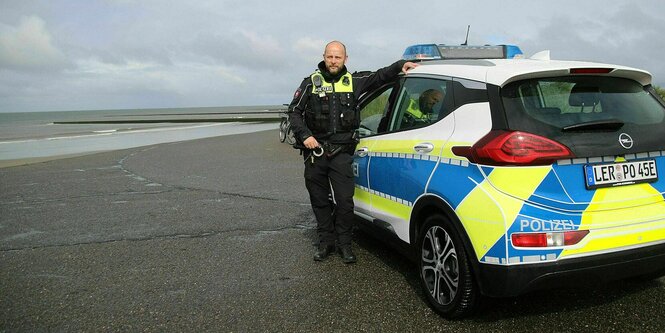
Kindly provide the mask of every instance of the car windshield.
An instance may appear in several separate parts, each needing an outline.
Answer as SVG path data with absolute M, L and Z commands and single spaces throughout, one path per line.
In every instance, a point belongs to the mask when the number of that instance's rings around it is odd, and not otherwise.
M 650 125 L 662 123 L 665 116 L 665 111 L 662 105 L 643 87 L 636 81 L 620 78 L 589 76 L 570 76 L 566 77 L 532 79 L 511 83 L 502 90 L 502 96 L 507 113 L 519 112 L 519 116 L 509 118 L 509 123 L 517 125 L 521 122 L 535 120 L 562 130 L 617 129 L 623 124 Z

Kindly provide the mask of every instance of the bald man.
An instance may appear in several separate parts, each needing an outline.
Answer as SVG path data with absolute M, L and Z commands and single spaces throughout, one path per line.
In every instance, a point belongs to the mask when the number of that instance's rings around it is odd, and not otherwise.
M 314 256 L 314 261 L 323 261 L 337 248 L 344 263 L 354 263 L 357 259 L 351 248 L 352 239 L 354 179 L 352 168 L 353 156 L 357 142 L 356 131 L 360 123 L 357 101 L 362 94 L 396 78 L 400 72 L 406 73 L 409 69 L 416 68 L 417 64 L 401 60 L 374 72 L 349 73 L 345 65 L 348 58 L 345 45 L 338 41 L 332 41 L 326 45 L 322 59 L 316 71 L 304 79 L 295 93 L 289 108 L 290 121 L 299 147 L 305 159 L 305 183 L 316 220 L 319 244 Z

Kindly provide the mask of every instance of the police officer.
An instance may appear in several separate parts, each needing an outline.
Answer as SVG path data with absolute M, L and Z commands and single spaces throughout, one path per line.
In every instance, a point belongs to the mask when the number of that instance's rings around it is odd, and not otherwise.
M 434 106 L 438 103 L 442 101 L 445 95 L 441 91 L 434 89 L 427 89 L 419 97 L 417 101 L 412 99 L 409 104 L 404 115 L 404 125 L 409 127 L 414 126 L 418 123 L 427 123 L 431 122 L 434 115 Z
M 332 41 L 326 45 L 322 61 L 318 65 L 318 69 L 303 81 L 295 93 L 293 100 L 289 106 L 289 117 L 297 142 L 296 146 L 301 149 L 305 160 L 305 183 L 316 220 L 319 240 L 319 245 L 313 260 L 322 261 L 334 251 L 336 240 L 340 255 L 345 263 L 355 263 L 356 259 L 351 247 L 352 236 L 351 231 L 354 217 L 353 210 L 354 177 L 351 164 L 357 140 L 356 133 L 360 120 L 356 105 L 358 97 L 364 93 L 396 78 L 400 71 L 405 73 L 418 65 L 404 61 L 398 61 L 375 72 L 349 73 L 345 65 L 347 58 L 345 45 L 338 41 Z

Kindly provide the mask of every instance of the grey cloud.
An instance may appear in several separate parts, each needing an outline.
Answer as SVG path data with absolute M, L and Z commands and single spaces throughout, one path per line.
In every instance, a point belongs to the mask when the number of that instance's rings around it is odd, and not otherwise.
M 22 17 L 17 27 L 4 25 L 0 32 L 0 68 L 24 70 L 58 70 L 68 66 L 68 62 L 64 54 L 53 44 L 51 34 L 47 29 L 44 20 L 36 16 L 28 16 Z
M 281 43 L 275 38 L 269 35 L 261 35 L 255 32 L 246 30 L 237 30 L 227 34 L 210 34 L 206 33 L 198 35 L 191 43 L 192 47 L 189 51 L 191 54 L 205 57 L 214 63 L 236 66 L 258 70 L 271 70 L 275 71 L 284 68 L 286 60 L 286 51 Z
M 627 4 L 602 15 L 587 16 L 579 18 L 557 15 L 550 20 L 549 24 L 539 29 L 534 37 L 523 40 L 521 44 L 524 50 L 532 54 L 541 50 L 550 49 L 553 59 L 591 61 L 630 66 L 650 71 L 654 77 L 654 83 L 661 85 L 665 84 L 665 66 L 661 59 L 661 52 L 665 47 L 665 43 L 660 34 L 665 28 L 665 20 L 641 7 L 633 4 Z
M 665 26 L 659 10 L 662 5 L 659 0 L 644 0 L 637 2 L 618 0 L 609 5 L 601 1 L 562 0 L 555 2 L 525 2 L 521 0 L 494 2 L 476 0 L 417 3 L 403 8 L 389 9 L 385 1 L 375 0 L 360 1 L 341 0 L 333 5 L 302 0 L 271 2 L 252 0 L 216 0 L 190 2 L 149 0 L 38 1 L 26 0 L 4 2 L 0 14 L 0 34 L 19 31 L 21 16 L 40 17 L 44 24 L 40 30 L 49 42 L 51 53 L 31 66 L 19 65 L 16 61 L 0 60 L 0 111 L 96 108 L 201 106 L 275 104 L 287 103 L 301 80 L 312 71 L 320 60 L 324 43 L 334 38 L 345 42 L 349 48 L 349 67 L 352 71 L 377 69 L 398 59 L 406 45 L 427 42 L 457 44 L 463 41 L 467 24 L 471 24 L 470 43 L 516 43 L 528 54 L 550 48 L 553 58 L 588 60 L 615 63 L 646 69 L 654 74 L 655 82 L 665 86 L 665 64 L 660 60 L 665 41 L 659 35 Z

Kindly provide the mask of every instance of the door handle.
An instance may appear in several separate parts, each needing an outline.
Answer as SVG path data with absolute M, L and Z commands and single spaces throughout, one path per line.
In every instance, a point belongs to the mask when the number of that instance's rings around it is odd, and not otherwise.
M 426 143 L 420 143 L 414 146 L 414 150 L 418 153 L 425 154 L 425 153 L 429 153 L 434 149 L 434 145 L 430 143 L 424 142 Z
M 367 155 L 369 151 L 367 147 L 362 147 L 358 149 L 357 149 L 355 153 L 358 157 L 363 157 L 367 156 Z

